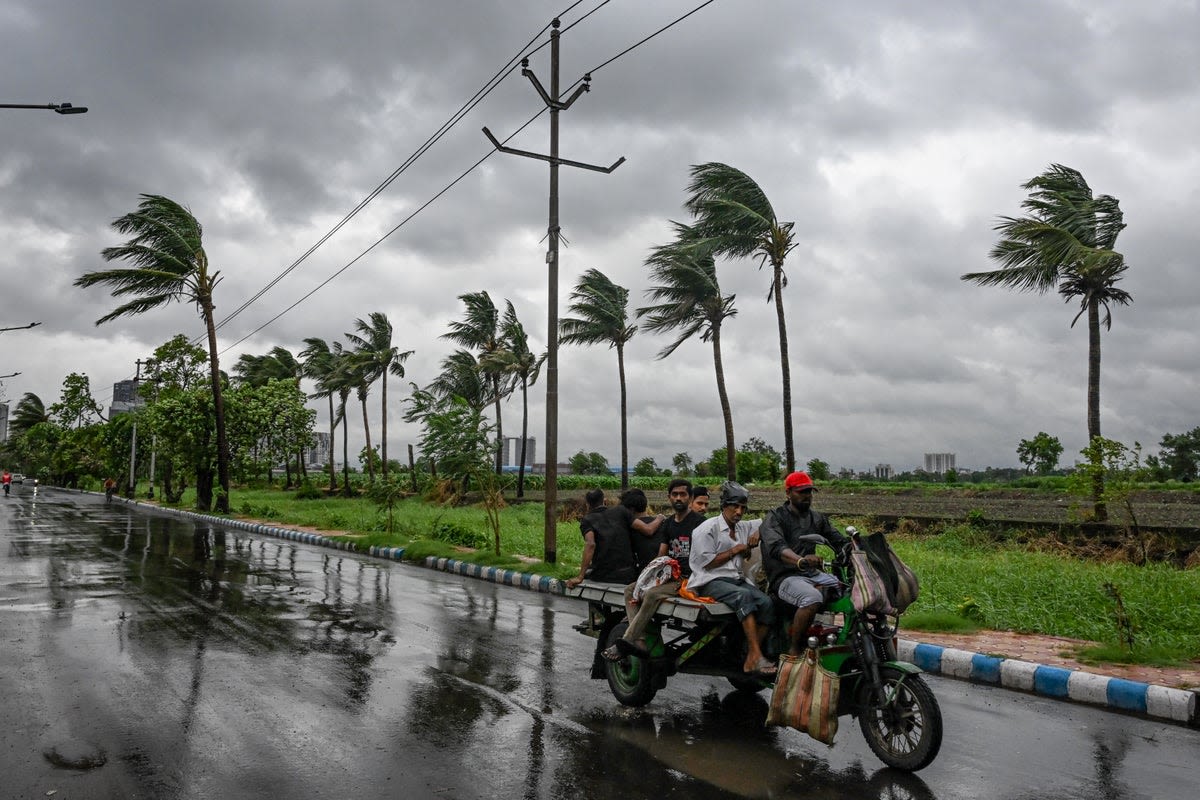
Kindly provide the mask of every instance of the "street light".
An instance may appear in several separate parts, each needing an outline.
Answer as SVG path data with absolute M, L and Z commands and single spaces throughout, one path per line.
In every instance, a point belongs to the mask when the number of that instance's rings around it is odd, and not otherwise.
M 58 104 L 33 105 L 29 104 L 0 104 L 0 108 L 21 109 L 35 109 L 52 110 L 60 114 L 80 114 L 87 113 L 88 108 L 74 106 L 70 103 L 62 103 Z

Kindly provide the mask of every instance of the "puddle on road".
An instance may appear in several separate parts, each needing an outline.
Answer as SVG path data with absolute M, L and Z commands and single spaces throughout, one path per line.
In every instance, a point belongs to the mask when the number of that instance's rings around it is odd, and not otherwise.
M 69 740 L 50 746 L 43 750 L 43 755 L 50 763 L 59 768 L 83 771 L 99 768 L 107 762 L 107 756 L 102 749 L 89 743 L 76 740 Z

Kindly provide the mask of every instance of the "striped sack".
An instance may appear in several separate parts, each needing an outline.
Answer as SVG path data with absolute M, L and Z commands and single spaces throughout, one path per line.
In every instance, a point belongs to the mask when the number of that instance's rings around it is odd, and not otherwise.
M 820 665 L 816 650 L 809 648 L 803 656 L 781 655 L 777 677 L 772 695 L 766 724 L 792 727 L 825 744 L 833 744 L 838 728 L 837 710 L 840 688 L 840 677 Z

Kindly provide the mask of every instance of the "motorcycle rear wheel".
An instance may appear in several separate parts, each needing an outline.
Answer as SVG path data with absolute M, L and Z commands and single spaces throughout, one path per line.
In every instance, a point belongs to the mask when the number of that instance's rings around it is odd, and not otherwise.
M 897 769 L 913 772 L 928 766 L 937 756 L 942 741 L 943 725 L 940 709 L 935 696 L 919 675 L 905 673 L 890 667 L 881 667 L 880 672 L 885 694 L 893 699 L 883 708 L 877 706 L 873 697 L 859 715 L 860 728 L 871 750 L 887 765 Z
M 647 659 L 634 655 L 622 657 L 619 661 L 605 661 L 606 676 L 611 692 L 620 703 L 627 706 L 638 707 L 648 704 L 654 697 L 657 691 L 652 678 L 651 669 Z M 605 647 L 615 645 L 616 641 L 622 638 L 628 626 L 624 621 L 616 625 L 610 632 L 605 641 Z

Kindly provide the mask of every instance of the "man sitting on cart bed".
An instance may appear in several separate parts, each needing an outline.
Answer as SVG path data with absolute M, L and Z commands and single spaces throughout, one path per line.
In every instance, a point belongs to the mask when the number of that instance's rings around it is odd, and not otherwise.
M 727 481 L 721 485 L 720 494 L 721 513 L 700 524 L 692 531 L 690 561 L 692 575 L 687 587 L 695 593 L 712 597 L 730 607 L 741 621 L 748 647 L 743 669 L 746 673 L 768 678 L 774 677 L 777 666 L 763 656 L 762 643 L 773 621 L 773 602 L 746 577 L 746 558 L 759 542 L 759 533 L 754 522 L 741 520 L 749 504 L 749 492 L 738 483 Z
M 622 638 L 602 652 L 603 657 L 614 662 L 623 655 L 648 656 L 645 634 L 650 621 L 665 598 L 676 596 L 683 580 L 689 578 L 691 573 L 689 559 L 693 529 L 705 521 L 705 517 L 691 509 L 692 485 L 687 479 L 675 478 L 668 484 L 668 499 L 674 513 L 663 521 L 659 530 L 665 554 L 676 560 L 680 568 L 680 580 L 668 580 L 647 590 L 637 603 L 633 601 L 634 582 L 625 588 L 625 602 L 629 624 Z
M 648 504 L 644 490 L 634 488 L 623 493 L 619 505 L 606 508 L 599 504 L 603 502 L 603 492 L 597 489 L 591 490 L 586 497 L 590 510 L 583 518 L 580 524 L 585 543 L 579 575 L 566 581 L 567 588 L 576 588 L 585 578 L 596 581 L 626 584 L 637 579 L 639 571 L 635 557 L 633 536 L 654 537 L 664 518 L 659 514 L 651 524 L 638 519 L 638 515 L 645 511 Z
M 762 559 L 769 581 L 769 592 L 796 609 L 791 627 L 789 651 L 790 655 L 800 655 L 807 632 L 827 592 L 838 586 L 837 578 L 820 570 L 822 559 L 815 552 L 815 543 L 800 540 L 801 535 L 818 534 L 839 554 L 849 541 L 833 527 L 825 515 L 811 509 L 815 487 L 811 478 L 805 471 L 790 473 L 785 480 L 786 502 L 768 514 L 761 525 Z

